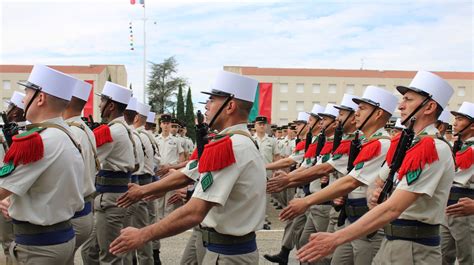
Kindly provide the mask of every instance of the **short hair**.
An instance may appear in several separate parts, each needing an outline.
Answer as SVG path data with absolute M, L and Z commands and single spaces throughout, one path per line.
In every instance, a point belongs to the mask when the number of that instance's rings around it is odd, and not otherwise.
M 69 103 L 69 101 L 46 93 L 44 93 L 47 103 L 51 109 L 52 108 L 54 111 L 58 111 L 60 112 L 64 111 L 67 107 Z
M 81 112 L 86 104 L 87 102 L 81 99 L 74 97 L 72 97 L 67 107 L 71 109 L 76 112 Z
M 253 102 L 246 101 L 242 100 L 236 99 L 236 103 L 238 107 L 238 113 L 242 116 L 248 117 L 248 115 L 249 115 L 253 105 Z

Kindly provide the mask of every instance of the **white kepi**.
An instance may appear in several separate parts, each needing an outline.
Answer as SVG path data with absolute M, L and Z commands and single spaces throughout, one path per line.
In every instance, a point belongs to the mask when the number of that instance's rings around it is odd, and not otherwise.
M 322 106 L 318 104 L 314 104 L 312 108 L 311 112 L 308 112 L 306 113 L 315 117 L 320 118 L 318 115 L 318 113 L 324 112 L 325 108 Z
M 156 124 L 156 113 L 154 112 L 149 112 L 147 116 L 146 124 L 147 123 Z
M 150 111 L 151 107 L 149 105 L 139 102 L 137 102 L 137 106 L 136 110 L 138 114 L 142 116 L 147 117 Z
M 37 90 L 64 100 L 70 101 L 78 79 L 51 68 L 44 65 L 37 64 L 33 66 L 33 68 L 27 81 L 25 82 L 18 82 L 18 84 L 26 87 L 32 89 Z
M 355 111 L 357 110 L 358 106 L 353 100 L 355 98 L 359 98 L 355 96 L 354 95 L 345 93 L 343 96 L 341 103 L 341 104 L 333 106 L 335 107 L 335 108 L 340 110 Z
M 367 86 L 362 97 L 360 98 L 355 98 L 351 99 L 357 104 L 363 102 L 380 108 L 392 115 L 396 108 L 398 103 L 397 97 L 388 91 L 382 88 L 375 86 Z
M 137 105 L 138 101 L 135 97 L 131 97 L 127 105 L 126 110 L 128 110 L 132 111 L 137 112 Z
M 334 119 L 338 116 L 339 112 L 339 111 L 336 107 L 335 109 L 335 104 L 333 104 L 329 103 L 328 105 L 327 103 L 325 110 L 322 112 L 318 113 L 319 116 L 326 116 L 331 118 Z
M 24 104 L 22 101 L 25 96 L 26 95 L 17 91 L 14 91 L 12 97 L 11 96 L 10 100 L 5 101 L 10 105 L 13 105 L 23 110 L 24 110 Z
M 247 77 L 237 74 L 225 71 L 219 71 L 215 80 L 211 86 L 211 91 L 202 91 L 202 93 L 215 96 L 227 97 L 233 94 L 234 98 L 250 102 L 254 102 L 258 85 L 258 81 L 252 78 Z
M 107 81 L 104 86 L 102 93 L 97 93 L 98 96 L 103 96 L 113 101 L 123 104 L 128 105 L 129 101 L 132 96 L 132 91 L 124 87 L 114 83 Z
M 306 112 L 299 112 L 296 120 L 294 121 L 297 122 L 302 122 L 307 123 L 310 116 L 311 115 Z
M 450 112 L 448 107 L 445 107 L 442 112 L 438 118 L 438 121 L 442 121 L 441 122 L 449 124 L 450 122 Z
M 402 86 L 396 86 L 397 90 L 403 95 L 410 90 L 423 95 L 430 96 L 435 101 L 444 109 L 447 105 L 454 92 L 453 88 L 449 84 L 449 83 L 437 75 L 430 72 L 424 71 L 419 71 L 415 76 L 408 87 Z
M 470 102 L 463 102 L 458 111 L 451 111 L 451 113 L 455 116 L 461 115 L 467 118 L 472 122 L 474 122 L 474 103 Z
M 73 97 L 77 98 L 83 101 L 88 101 L 92 86 L 91 84 L 78 79 L 76 83 L 76 86 L 73 93 Z

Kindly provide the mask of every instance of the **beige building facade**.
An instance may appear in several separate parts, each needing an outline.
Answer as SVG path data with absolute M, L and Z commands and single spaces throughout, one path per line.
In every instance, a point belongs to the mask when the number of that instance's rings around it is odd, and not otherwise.
M 329 103 L 338 104 L 345 93 L 361 96 L 365 88 L 369 85 L 374 85 L 385 88 L 401 99 L 401 96 L 395 88 L 400 85 L 408 86 L 417 71 L 406 71 L 388 70 L 384 71 L 372 70 L 314 69 L 267 68 L 232 66 L 224 66 L 224 70 L 230 71 L 257 79 L 261 83 L 272 83 L 272 123 L 283 125 L 296 118 L 299 111 L 310 111 L 314 103 L 324 106 Z M 463 101 L 474 102 L 474 72 L 433 72 L 448 81 L 454 89 L 455 93 L 449 103 L 449 109 L 457 110 Z M 394 115 L 399 116 L 398 110 Z
M 48 66 L 57 70 L 75 77 L 90 83 L 93 85 L 93 91 L 85 108 L 89 107 L 86 113 L 92 113 L 95 121 L 100 121 L 99 104 L 101 99 L 93 93 L 99 93 L 101 92 L 106 81 L 110 79 L 113 82 L 126 87 L 127 85 L 127 73 L 124 65 L 91 65 L 87 66 Z M 4 103 L 7 100 L 9 100 L 14 91 L 24 92 L 24 87 L 18 85 L 18 82 L 27 80 L 33 66 L 31 65 L 0 65 L 0 97 Z M 1 111 L 5 110 L 4 104 L 0 104 Z

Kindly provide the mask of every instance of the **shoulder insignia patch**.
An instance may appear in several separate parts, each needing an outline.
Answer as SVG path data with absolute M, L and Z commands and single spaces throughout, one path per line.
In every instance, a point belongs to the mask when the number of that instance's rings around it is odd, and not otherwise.
M 335 160 L 337 160 L 341 158 L 342 156 L 342 154 L 337 154 L 333 155 L 332 159 Z
M 364 162 L 361 162 L 357 164 L 356 165 L 354 169 L 357 170 L 361 170 L 359 169 L 363 168 L 364 164 Z
M 418 179 L 422 171 L 421 169 L 416 169 L 418 170 L 411 171 L 406 174 L 406 176 L 407 184 L 410 185 Z
M 212 186 L 213 182 L 213 177 L 211 172 L 207 172 L 201 179 L 201 184 L 203 191 L 206 191 L 208 188 Z
M 196 160 L 192 161 L 189 165 L 189 170 L 191 170 L 197 167 L 198 163 L 198 162 L 199 161 Z
M 15 167 L 13 163 L 9 163 L 7 164 L 6 164 L 2 167 L 0 169 L 0 178 L 1 178 L 5 177 L 9 175 L 14 171 Z

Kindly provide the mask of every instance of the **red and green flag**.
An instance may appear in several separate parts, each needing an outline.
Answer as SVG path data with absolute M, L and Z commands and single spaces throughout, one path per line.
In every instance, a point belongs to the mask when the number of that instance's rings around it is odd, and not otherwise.
M 256 94 L 253 106 L 250 112 L 249 121 L 254 121 L 257 116 L 266 116 L 270 124 L 271 122 L 272 100 L 272 83 L 259 83 Z

